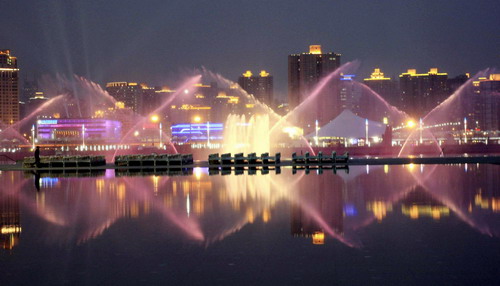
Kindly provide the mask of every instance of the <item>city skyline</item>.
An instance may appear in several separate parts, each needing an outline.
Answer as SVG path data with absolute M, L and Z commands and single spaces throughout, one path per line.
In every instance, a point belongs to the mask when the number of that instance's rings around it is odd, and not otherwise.
M 485 68 L 500 66 L 496 48 L 500 43 L 498 38 L 499 8 L 494 1 L 456 2 L 452 4 L 423 1 L 416 3 L 352 1 L 348 3 L 326 3 L 323 9 L 305 5 L 303 1 L 265 3 L 260 1 L 248 3 L 219 2 L 215 4 L 196 3 L 187 1 L 171 3 L 151 2 L 146 5 L 139 5 L 134 1 L 98 4 L 94 2 L 72 1 L 67 2 L 51 1 L 45 2 L 25 1 L 21 3 L 12 3 L 9 9 L 0 10 L 0 31 L 3 35 L 2 48 L 11 49 L 20 59 L 21 73 L 30 75 L 50 73 L 77 74 L 102 84 L 114 81 L 132 81 L 168 84 L 198 68 L 204 67 L 234 81 L 245 70 L 266 70 L 275 76 L 275 95 L 285 99 L 287 91 L 287 55 L 305 51 L 310 44 L 321 44 L 325 50 L 341 53 L 344 62 L 360 59 L 362 65 L 358 73 L 360 78 L 369 75 L 373 68 L 381 68 L 389 77 L 394 77 L 409 68 L 426 71 L 435 66 L 453 76 L 467 72 L 473 74 Z

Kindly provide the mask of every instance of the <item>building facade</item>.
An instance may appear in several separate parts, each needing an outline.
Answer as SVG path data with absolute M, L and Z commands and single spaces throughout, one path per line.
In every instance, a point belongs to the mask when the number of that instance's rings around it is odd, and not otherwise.
M 424 116 L 435 107 L 444 101 L 449 94 L 447 82 L 448 78 L 448 73 L 440 73 L 437 68 L 431 68 L 429 72 L 424 74 L 418 74 L 415 69 L 408 69 L 408 72 L 400 74 L 401 109 L 414 118 L 419 118 Z
M 385 77 L 384 73 L 378 68 L 375 68 L 371 74 L 369 78 L 364 78 L 363 83 L 369 87 L 383 98 L 390 104 L 397 107 L 401 107 L 401 100 L 398 92 L 396 83 L 389 77 Z
M 110 82 L 106 84 L 106 91 L 113 97 L 118 101 L 123 102 L 126 108 L 130 108 L 136 113 L 140 113 L 142 110 L 142 100 L 143 92 L 142 87 L 138 83 L 126 82 Z
M 239 77 L 238 82 L 241 88 L 249 94 L 253 95 L 256 99 L 265 104 L 269 106 L 273 106 L 273 77 L 263 69 L 258 76 L 254 76 L 251 71 L 246 71 L 243 75 Z
M 18 84 L 19 80 L 19 70 L 17 67 L 17 58 L 11 55 L 10 50 L 0 50 L 0 123 L 8 125 L 11 125 L 19 121 L 20 114 L 19 109 L 19 88 Z
M 300 104 L 310 93 L 314 87 L 321 79 L 337 69 L 340 65 L 340 61 L 341 55 L 333 52 L 323 53 L 321 49 L 321 45 L 311 45 L 308 53 L 294 54 L 288 55 L 288 96 L 290 109 L 292 109 Z

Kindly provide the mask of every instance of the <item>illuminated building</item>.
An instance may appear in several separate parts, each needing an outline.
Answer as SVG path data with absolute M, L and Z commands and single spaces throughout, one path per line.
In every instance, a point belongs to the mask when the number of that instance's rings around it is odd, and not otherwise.
M 190 143 L 196 143 L 200 142 L 202 143 L 211 142 L 209 143 L 220 142 L 223 138 L 223 132 L 224 128 L 222 123 L 212 123 L 209 122 L 205 123 L 190 123 L 176 124 L 171 126 L 172 141 L 179 144 Z
M 299 105 L 307 97 L 314 87 L 321 79 L 337 69 L 340 65 L 340 59 L 341 55 L 331 52 L 327 53 L 323 53 L 321 49 L 321 45 L 311 45 L 308 53 L 292 54 L 288 56 L 288 97 L 290 109 L 292 109 Z
M 272 106 L 273 102 L 273 76 L 272 76 L 264 70 L 259 73 L 258 77 L 254 75 L 250 71 L 246 71 L 243 75 L 239 77 L 238 82 L 242 89 L 246 91 L 249 94 L 253 95 L 259 101 L 264 103 L 269 106 Z
M 17 58 L 12 56 L 9 50 L 0 50 L 0 123 L 11 125 L 18 121 L 20 116 L 19 109 L 19 97 L 18 82 L 19 70 L 17 67 Z
M 400 80 L 400 85 L 401 99 L 402 103 L 400 108 L 414 118 L 418 118 L 423 116 L 428 112 L 445 100 L 449 93 L 447 85 L 448 75 L 447 73 L 440 73 L 437 68 L 431 68 L 429 72 L 424 74 L 417 74 L 415 69 L 410 69 L 405 73 L 403 73 L 399 76 Z
M 47 102 L 48 98 L 44 96 L 44 93 L 42 92 L 35 92 L 35 94 L 31 97 L 29 99 L 26 104 L 26 114 L 30 114 L 46 102 Z
M 119 142 L 121 137 L 121 132 L 122 124 L 118 121 L 102 119 L 42 119 L 37 121 L 36 131 L 39 142 L 46 143 L 54 143 L 58 142 L 63 143 L 69 142 L 76 143 L 84 142 L 91 143 L 99 143 L 104 142 L 108 143 Z
M 369 87 L 374 91 L 380 95 L 387 101 L 392 105 L 396 106 L 400 106 L 401 104 L 400 98 L 398 94 L 396 83 L 389 78 L 390 77 L 385 77 L 383 72 L 379 68 L 375 68 L 370 77 L 364 79 L 363 83 Z
M 478 130 L 487 131 L 495 131 L 500 130 L 500 74 L 492 74 L 488 77 L 481 77 L 473 82 L 474 92 L 468 95 L 467 103 L 473 106 L 473 111 L 465 115 L 472 124 L 469 128 L 474 128 Z
M 126 108 L 131 108 L 134 112 L 139 113 L 141 112 L 142 104 L 142 100 L 143 90 L 140 84 L 129 82 L 110 82 L 106 84 L 106 91 L 118 101 L 124 102 Z
M 321 79 L 325 77 L 337 69 L 340 65 L 340 59 L 341 55 L 331 52 L 327 53 L 323 53 L 320 45 L 310 45 L 309 53 L 294 54 L 288 55 L 288 99 L 290 111 L 292 110 L 307 98 Z M 321 126 L 331 120 L 331 114 L 338 115 L 341 111 L 337 90 L 330 90 L 335 87 L 336 83 L 331 82 L 322 89 L 321 100 L 316 101 L 316 113 L 306 112 L 300 115 L 298 119 L 301 127 L 313 126 L 317 119 Z M 332 97 L 330 94 L 336 94 Z

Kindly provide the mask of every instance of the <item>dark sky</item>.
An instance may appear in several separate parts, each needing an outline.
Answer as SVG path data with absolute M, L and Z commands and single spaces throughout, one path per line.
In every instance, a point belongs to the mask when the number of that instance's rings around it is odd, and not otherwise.
M 500 67 L 500 1 L 464 0 L 385 0 L 306 1 L 214 0 L 210 1 L 144 0 L 140 1 L 92 0 L 72 1 L 38 0 L 0 1 L 0 48 L 10 48 L 19 59 L 19 65 L 24 73 L 76 73 L 102 84 L 108 81 L 135 81 L 165 85 L 181 75 L 203 66 L 234 81 L 246 69 L 257 71 L 264 68 L 275 76 L 276 94 L 286 94 L 287 70 L 287 54 L 307 51 L 310 44 L 322 44 L 323 50 L 341 53 L 343 62 L 358 59 L 362 62 L 358 75 L 364 78 L 376 65 L 392 77 L 409 68 L 424 72 L 431 67 L 437 67 L 453 76 L 466 72 L 474 73 L 488 67 Z

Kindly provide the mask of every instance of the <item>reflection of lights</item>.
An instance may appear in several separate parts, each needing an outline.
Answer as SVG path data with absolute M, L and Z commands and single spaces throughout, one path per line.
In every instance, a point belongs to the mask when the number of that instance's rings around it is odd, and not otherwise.
M 318 245 L 323 245 L 325 240 L 325 236 L 324 232 L 320 231 L 317 231 L 312 234 L 312 240 L 313 244 Z
M 188 192 L 186 200 L 186 209 L 187 215 L 189 218 L 190 214 L 190 197 Z
M 413 163 L 410 163 L 408 166 L 409 171 L 412 172 L 414 170 L 415 166 Z
M 197 180 L 200 180 L 202 175 L 202 169 L 199 167 L 197 167 L 193 169 L 193 172 Z
M 384 173 L 387 174 L 389 173 L 389 167 L 386 163 L 386 165 L 384 165 Z
M 2 226 L 1 230 L 1 234 L 7 234 L 16 233 L 20 233 L 22 229 L 21 228 L 20 226 Z
M 345 216 L 356 216 L 357 214 L 357 210 L 353 204 L 345 204 L 343 208 L 343 209 Z
M 402 208 L 402 213 L 407 216 L 408 216 L 412 219 L 417 219 L 422 216 L 432 217 L 432 218 L 437 220 L 441 218 L 443 216 L 447 216 L 451 213 L 448 207 L 442 206 L 419 205 L 415 205 L 407 206 L 403 205 Z
M 375 217 L 379 221 L 380 221 L 386 216 L 388 211 L 392 211 L 392 205 L 388 203 L 381 201 L 374 201 L 372 202 L 368 202 L 367 205 L 367 209 L 368 211 L 372 211 Z
M 266 208 L 266 209 L 263 210 L 262 217 L 263 222 L 266 223 L 270 220 L 271 216 L 270 210 Z

